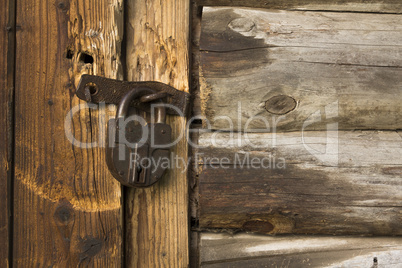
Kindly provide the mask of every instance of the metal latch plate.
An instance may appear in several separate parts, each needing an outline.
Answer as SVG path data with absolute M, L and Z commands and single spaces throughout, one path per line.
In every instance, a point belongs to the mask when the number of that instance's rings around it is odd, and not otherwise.
M 154 81 L 134 82 L 123 81 L 91 75 L 82 75 L 76 94 L 79 98 L 88 102 L 96 103 L 119 104 L 121 99 L 132 89 L 142 87 L 147 87 L 162 93 L 166 93 L 166 99 L 164 102 L 171 105 L 177 109 L 177 111 L 168 105 L 166 108 L 166 113 L 174 115 L 186 115 L 188 103 L 189 103 L 190 94 L 176 89 L 166 84 Z M 130 106 L 149 112 L 149 105 L 143 103 L 138 99 L 131 102 Z

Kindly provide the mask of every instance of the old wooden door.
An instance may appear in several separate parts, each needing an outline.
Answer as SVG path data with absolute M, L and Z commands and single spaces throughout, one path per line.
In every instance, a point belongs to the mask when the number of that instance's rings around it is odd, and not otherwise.
M 282 1 L 238 0 L 145 0 L 59 0 L 55 1 L 3 0 L 0 19 L 0 123 L 1 172 L 0 188 L 0 267 L 88 267 L 184 267 L 191 266 L 220 267 L 374 267 L 382 265 L 397 268 L 401 261 L 401 234 L 401 91 L 401 3 L 396 0 L 345 1 L 297 0 Z M 124 189 L 113 179 L 106 167 L 103 144 L 106 120 L 115 113 L 112 106 L 91 108 L 75 96 L 75 89 L 82 73 L 132 81 L 156 80 L 193 94 L 193 127 L 200 123 L 200 130 L 193 131 L 189 157 L 187 135 L 183 135 L 173 151 L 186 165 L 176 165 L 159 184 L 147 189 Z M 187 118 L 168 117 L 175 138 L 186 130 Z M 246 127 L 254 133 L 244 133 Z
M 0 267 L 74 267 L 78 266 L 117 267 L 186 267 L 188 263 L 187 192 L 187 177 L 183 167 L 170 170 L 161 183 L 145 190 L 123 189 L 107 170 L 103 144 L 106 121 L 114 112 L 107 107 L 92 109 L 76 97 L 75 92 L 81 74 L 92 74 L 111 78 L 131 80 L 153 80 L 167 83 L 182 91 L 188 91 L 189 1 L 58 0 L 54 1 L 2 0 L 1 4 L 0 29 L 1 60 L 0 65 L 1 122 L 0 139 L 1 152 Z M 173 129 L 173 136 L 178 136 L 186 122 L 184 118 L 172 117 L 167 119 Z M 174 148 L 174 154 L 187 159 L 187 143 L 184 137 Z

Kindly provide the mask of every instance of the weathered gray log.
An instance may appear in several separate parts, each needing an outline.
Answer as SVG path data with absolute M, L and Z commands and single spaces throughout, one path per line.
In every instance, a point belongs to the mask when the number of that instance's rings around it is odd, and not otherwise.
M 398 0 L 325 0 L 251 0 L 199 0 L 195 1 L 200 5 L 205 6 L 234 6 L 257 7 L 272 9 L 286 9 L 297 10 L 340 11 L 374 12 L 389 13 L 402 13 L 402 3 Z
M 240 230 L 268 234 L 320 234 L 343 235 L 402 235 L 402 132 L 391 131 L 316 132 L 312 131 L 303 133 L 296 132 L 277 134 L 235 133 L 233 137 L 226 133 L 204 133 L 200 135 L 199 142 L 200 147 L 195 154 L 199 179 L 199 226 L 201 230 L 217 229 L 235 232 Z
M 239 234 L 235 235 L 204 233 L 201 236 L 200 252 L 201 250 L 201 267 L 215 268 L 222 267 L 341 267 L 402 267 L 402 237 L 381 237 L 372 238 L 352 237 L 300 236 L 270 237 L 258 235 Z
M 277 131 L 326 130 L 328 122 L 339 122 L 339 129 L 402 129 L 402 68 L 402 27 L 400 15 L 281 11 L 272 11 L 238 8 L 204 8 L 200 45 L 201 53 L 200 83 L 201 87 L 201 108 L 214 129 L 227 129 L 231 127 L 227 119 L 232 120 L 234 129 L 264 129 L 259 131 L 271 132 L 275 126 Z

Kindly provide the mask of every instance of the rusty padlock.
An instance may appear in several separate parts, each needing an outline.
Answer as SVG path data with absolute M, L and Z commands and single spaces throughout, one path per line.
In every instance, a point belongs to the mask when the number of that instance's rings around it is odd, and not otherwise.
M 160 179 L 169 165 L 166 161 L 170 161 L 169 157 L 172 129 L 166 122 L 166 111 L 161 100 L 158 101 L 156 109 L 156 116 L 153 123 L 148 123 L 141 117 L 135 114 L 129 115 L 129 107 L 131 102 L 136 99 L 147 95 L 157 96 L 155 91 L 146 87 L 140 87 L 129 91 L 122 99 L 117 109 L 116 117 L 108 121 L 108 132 L 106 146 L 106 158 L 108 167 L 115 178 L 123 184 L 130 187 L 147 187 L 152 185 Z M 134 119 L 142 124 L 134 124 L 134 121 L 129 119 Z

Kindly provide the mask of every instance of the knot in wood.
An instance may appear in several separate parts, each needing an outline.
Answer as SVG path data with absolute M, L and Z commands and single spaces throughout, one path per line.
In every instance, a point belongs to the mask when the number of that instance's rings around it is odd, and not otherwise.
M 295 109 L 297 104 L 296 100 L 289 96 L 283 95 L 277 95 L 267 100 L 265 104 L 265 109 L 270 113 L 278 115 L 282 115 L 286 114 Z
M 237 32 L 249 32 L 255 27 L 255 23 L 251 20 L 247 18 L 239 18 L 232 20 L 228 25 L 229 28 Z

